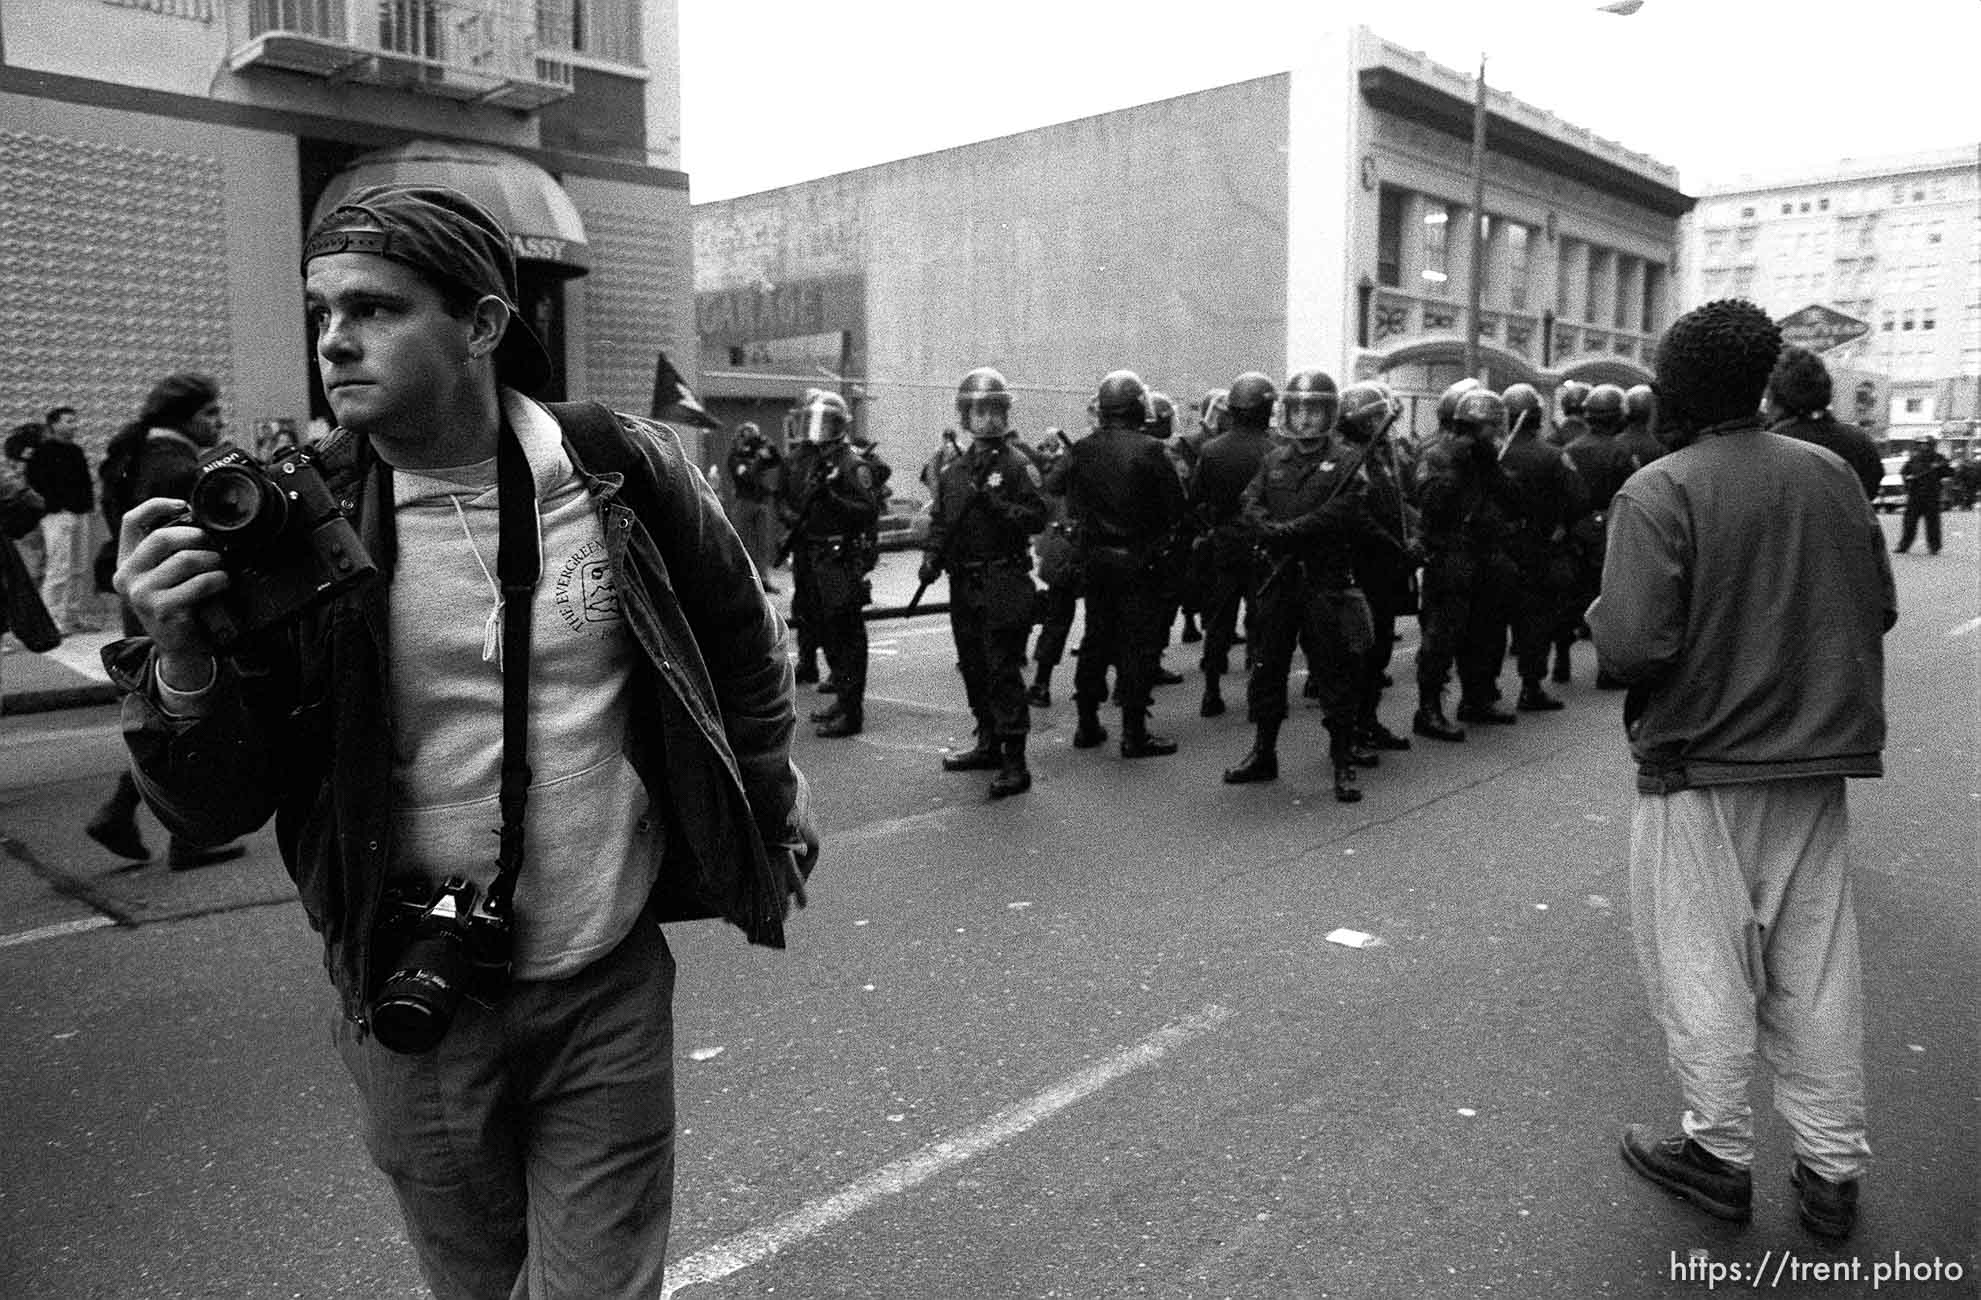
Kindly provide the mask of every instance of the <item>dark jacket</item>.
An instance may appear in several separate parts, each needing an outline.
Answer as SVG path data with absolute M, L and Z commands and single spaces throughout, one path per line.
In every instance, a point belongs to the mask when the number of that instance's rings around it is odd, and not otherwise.
M 951 569 L 991 562 L 1007 562 L 1030 568 L 1030 537 L 1045 526 L 1049 514 L 1038 484 L 1038 471 L 1027 457 L 1006 442 L 976 442 L 963 457 L 950 460 L 937 476 L 931 513 L 931 526 L 924 553 L 938 565 Z
M 720 914 L 743 929 L 751 942 L 781 947 L 789 893 L 817 851 L 804 780 L 788 757 L 794 722 L 793 686 L 779 622 L 714 494 L 666 425 L 595 409 L 602 425 L 616 420 L 618 471 L 592 472 L 574 444 L 569 410 L 559 413 L 573 467 L 591 496 L 625 614 L 640 650 L 629 756 L 668 822 L 667 848 L 652 906 L 662 918 Z M 105 648 L 104 661 L 125 694 L 124 729 L 141 790 L 168 829 L 200 843 L 225 842 L 275 819 L 280 848 L 311 924 L 324 936 L 326 965 L 350 1017 L 361 1020 L 370 995 L 372 931 L 384 885 L 393 865 L 387 628 L 394 554 L 389 471 L 362 439 L 338 430 L 318 448 L 327 482 L 355 517 L 381 578 L 306 613 L 298 625 L 223 663 L 212 712 L 198 719 L 169 718 L 156 703 L 150 640 L 134 637 Z M 643 517 L 628 502 L 656 502 Z
M 1839 422 L 1827 411 L 1779 421 L 1769 431 L 1823 447 L 1841 457 L 1857 476 L 1868 499 L 1875 500 L 1883 477 L 1883 464 L 1876 442 L 1859 427 Z
M 1182 519 L 1185 504 L 1183 489 L 1160 442 L 1135 428 L 1100 428 L 1075 443 L 1046 476 L 1045 490 L 1065 495 L 1081 548 L 1126 548 L 1137 563 L 1146 562 Z
M 781 515 L 792 529 L 803 529 L 799 542 L 810 546 L 837 546 L 872 538 L 882 511 L 885 474 L 876 470 L 874 462 L 845 440 L 823 444 L 804 444 L 787 458 L 779 506 Z
M 48 512 L 91 513 L 95 505 L 94 489 L 86 454 L 79 445 L 49 436 L 41 441 L 26 467 L 27 484 L 41 496 Z
M 775 496 L 784 457 L 768 440 L 759 435 L 755 439 L 740 440 L 733 446 L 727 457 L 727 467 L 732 495 L 736 500 L 762 502 Z
M 1332 438 L 1310 453 L 1293 443 L 1273 449 L 1264 457 L 1252 482 L 1244 489 L 1242 511 L 1248 527 L 1261 539 L 1275 566 L 1284 559 L 1299 564 L 1314 589 L 1339 592 L 1355 585 L 1357 551 L 1389 545 L 1400 555 L 1401 550 L 1374 524 L 1367 507 L 1368 480 L 1362 466 L 1362 451 Z
M 1901 466 L 1900 473 L 1907 491 L 1909 501 L 1915 503 L 1923 502 L 1937 507 L 1940 498 L 1942 481 L 1953 473 L 1952 463 L 1936 449 L 1913 450 Z
M 1895 591 L 1883 533 L 1854 478 L 1837 458 L 1805 443 L 1761 431 L 1756 420 L 1747 427 L 1703 438 L 1639 471 L 1614 501 L 1600 597 L 1586 614 L 1602 669 L 1631 685 L 1624 716 L 1641 792 L 1659 795 L 1691 787 L 1813 776 L 1878 776 L 1886 736 L 1882 636 L 1896 621 Z
M 1519 506 L 1515 544 L 1516 558 L 1529 572 L 1549 559 L 1549 548 L 1564 542 L 1569 525 L 1585 511 L 1585 492 L 1582 480 L 1567 452 L 1549 444 L 1531 431 L 1513 435 L 1500 458 L 1501 469 L 1511 478 Z
M 1422 543 L 1431 557 L 1464 556 L 1480 559 L 1506 556 L 1519 526 L 1520 509 L 1513 482 L 1501 467 L 1491 444 L 1456 438 L 1446 441 L 1421 467 L 1420 499 Z

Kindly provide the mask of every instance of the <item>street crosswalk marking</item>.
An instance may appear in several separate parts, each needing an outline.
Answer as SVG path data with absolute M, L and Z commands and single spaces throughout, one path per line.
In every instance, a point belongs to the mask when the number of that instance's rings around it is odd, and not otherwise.
M 987 1152 L 1135 1070 L 1149 1065 L 1190 1039 L 1217 1027 L 1233 1013 L 1227 1008 L 1211 1003 L 1195 1014 L 1167 1026 L 1120 1053 L 1063 1080 L 975 1126 L 929 1144 L 906 1157 L 879 1168 L 829 1196 L 814 1200 L 763 1228 L 746 1231 L 693 1254 L 668 1269 L 661 1294 L 664 1300 L 691 1285 L 717 1281 L 777 1254 L 889 1196 L 900 1194 L 933 1176 Z
M 0 935 L 0 948 L 7 948 L 84 932 L 117 924 L 111 917 L 97 915 L 6 935 Z

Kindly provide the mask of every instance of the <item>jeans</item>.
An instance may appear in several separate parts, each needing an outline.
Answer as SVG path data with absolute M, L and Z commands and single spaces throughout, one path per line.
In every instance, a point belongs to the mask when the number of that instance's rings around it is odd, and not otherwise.
M 1862 1063 L 1862 972 L 1852 892 L 1844 779 L 1828 777 L 1724 785 L 1639 797 L 1633 817 L 1630 878 L 1633 932 L 1651 1007 L 1666 1033 L 1669 1060 L 1683 1091 L 1685 1133 L 1715 1156 L 1743 1167 L 1754 1162 L 1754 1131 L 1747 1087 L 1757 1043 L 1774 1076 L 1774 1105 L 1791 1130 L 1794 1149 L 1811 1171 L 1833 1182 L 1857 1177 L 1868 1158 Z
M 567 979 L 517 982 L 494 1010 L 466 1000 L 439 1046 L 418 1056 L 391 1053 L 338 1014 L 335 1041 L 361 1095 L 364 1138 L 372 1159 L 393 1184 L 423 1275 L 438 1300 L 477 1300 L 648 1297 L 660 1294 L 671 1215 L 675 1134 L 672 1011 L 674 963 L 659 926 L 643 916 L 614 951 Z

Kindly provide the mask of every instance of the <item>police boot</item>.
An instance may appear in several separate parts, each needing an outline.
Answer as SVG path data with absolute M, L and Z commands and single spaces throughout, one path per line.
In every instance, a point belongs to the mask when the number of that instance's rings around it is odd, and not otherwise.
M 1337 801 L 1347 803 L 1358 802 L 1364 797 L 1356 785 L 1356 764 L 1349 729 L 1341 727 L 1329 727 L 1330 755 L 1333 772 L 1333 792 Z
M 1524 683 L 1516 705 L 1520 711 L 1535 712 L 1560 710 L 1566 707 L 1562 701 L 1547 694 L 1538 679 Z
M 1003 762 L 998 741 L 989 726 L 980 724 L 976 733 L 976 741 L 973 748 L 948 755 L 941 760 L 943 770 L 949 772 L 962 772 L 998 769 Z
M 1022 735 L 1003 738 L 1002 743 L 1002 758 L 998 773 L 989 786 L 989 798 L 1000 799 L 1022 793 L 1031 788 L 1031 777 L 1026 760 L 1026 738 Z
M 1150 734 L 1146 727 L 1147 712 L 1125 712 L 1123 718 L 1123 737 L 1120 744 L 1120 754 L 1125 760 L 1172 755 L 1177 752 L 1178 746 L 1175 741 Z
M 1222 779 L 1227 784 L 1243 784 L 1275 780 L 1278 775 L 1276 743 L 1282 720 L 1273 719 L 1256 722 L 1253 747 L 1240 764 L 1224 771 Z
M 1027 699 L 1031 705 L 1042 708 L 1051 707 L 1052 699 L 1050 688 L 1050 680 L 1053 669 L 1042 664 L 1036 671 L 1034 682 L 1027 691 Z
M 1447 742 L 1463 742 L 1467 736 L 1464 730 L 1454 725 L 1446 716 L 1442 707 L 1441 694 L 1420 691 L 1420 704 L 1413 718 L 1413 732 L 1419 736 Z
M 1209 718 L 1222 715 L 1226 710 L 1226 704 L 1221 692 L 1221 682 L 1219 676 L 1206 674 L 1199 712 L 1201 717 Z
M 1079 717 L 1071 742 L 1075 749 L 1087 749 L 1097 747 L 1107 740 L 1109 733 L 1101 723 L 1098 714 L 1098 705 L 1080 704 Z
M 842 738 L 860 734 L 863 729 L 863 704 L 842 701 L 830 710 L 815 729 L 815 735 L 824 738 Z
M 1517 716 L 1513 711 L 1500 708 L 1489 697 L 1470 701 L 1462 699 L 1455 714 L 1459 721 L 1477 724 L 1500 725 L 1512 725 L 1518 722 Z
M 1552 668 L 1552 681 L 1558 684 L 1565 684 L 1571 681 L 1572 675 L 1570 652 L 1570 644 L 1565 641 L 1555 644 Z
M 1411 747 L 1411 741 L 1391 731 L 1378 720 L 1371 718 L 1362 721 L 1358 726 L 1357 739 L 1362 746 L 1377 751 L 1408 751 Z

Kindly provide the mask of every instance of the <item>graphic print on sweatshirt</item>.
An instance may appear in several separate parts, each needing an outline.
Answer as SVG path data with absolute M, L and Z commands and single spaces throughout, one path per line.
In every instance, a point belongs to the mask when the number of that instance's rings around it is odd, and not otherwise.
M 570 630 L 583 636 L 610 637 L 624 620 L 602 538 L 594 538 L 565 560 L 553 582 L 552 607 Z

